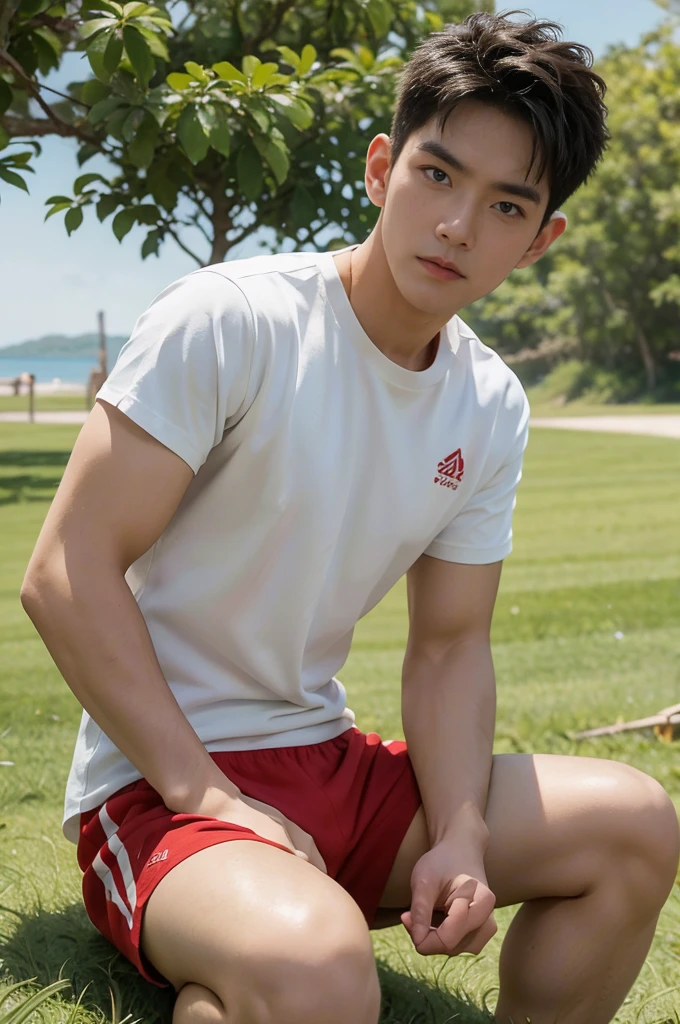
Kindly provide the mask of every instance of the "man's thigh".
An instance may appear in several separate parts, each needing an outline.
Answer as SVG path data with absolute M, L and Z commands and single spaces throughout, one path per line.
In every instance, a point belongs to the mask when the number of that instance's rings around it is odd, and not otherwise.
M 146 904 L 141 939 L 143 953 L 153 966 L 179 991 L 185 984 L 198 984 L 216 994 L 225 1006 L 249 1020 L 257 1008 L 255 1004 L 270 992 L 277 1007 L 290 998 L 313 999 L 309 980 L 324 977 L 328 985 L 341 965 L 347 979 L 357 977 L 370 987 L 375 976 L 375 989 L 379 992 L 370 936 L 363 915 L 351 897 L 333 880 L 311 864 L 266 844 L 243 841 L 222 843 L 200 851 L 178 864 L 159 883 Z
M 664 799 L 658 783 L 626 765 L 608 760 L 573 756 L 508 754 L 494 756 L 486 812 L 489 840 L 485 863 L 489 885 L 496 896 L 498 906 L 512 905 L 540 897 L 571 897 L 580 895 L 601 867 L 602 857 L 644 825 L 645 814 Z M 414 864 L 430 847 L 422 806 L 403 840 L 381 900 L 381 908 L 409 908 L 411 900 L 410 879 Z

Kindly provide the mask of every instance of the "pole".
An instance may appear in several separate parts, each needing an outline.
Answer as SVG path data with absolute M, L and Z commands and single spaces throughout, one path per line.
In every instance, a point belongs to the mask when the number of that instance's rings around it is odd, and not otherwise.
M 35 421 L 34 396 L 34 391 L 35 375 L 30 373 L 29 378 L 29 421 L 33 424 Z
M 99 310 L 98 314 L 99 342 L 99 369 L 102 374 L 107 375 L 107 360 L 106 339 L 104 323 L 104 312 Z

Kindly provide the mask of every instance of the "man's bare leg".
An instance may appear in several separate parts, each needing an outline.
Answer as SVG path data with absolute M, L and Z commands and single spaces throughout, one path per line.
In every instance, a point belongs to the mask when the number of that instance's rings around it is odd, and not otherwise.
M 334 881 L 313 865 L 274 847 L 242 840 L 223 843 L 199 852 L 175 867 L 158 885 L 146 906 L 142 934 L 142 948 L 149 961 L 172 983 L 178 993 L 172 1024 L 348 1024 L 377 1024 L 380 1010 L 380 989 L 369 931 L 356 902 Z
M 502 755 L 494 758 L 486 819 L 490 834 L 486 865 L 489 884 L 500 906 L 523 903 L 506 936 L 500 962 L 500 993 L 495 1019 L 502 1024 L 583 1024 L 605 1024 L 611 1020 L 640 971 L 653 936 L 657 918 L 673 884 L 677 870 L 679 845 L 677 816 L 669 799 L 657 782 L 628 766 L 607 760 L 545 755 Z M 429 847 L 422 808 L 403 842 L 380 905 L 407 909 L 410 903 L 410 875 L 415 862 Z

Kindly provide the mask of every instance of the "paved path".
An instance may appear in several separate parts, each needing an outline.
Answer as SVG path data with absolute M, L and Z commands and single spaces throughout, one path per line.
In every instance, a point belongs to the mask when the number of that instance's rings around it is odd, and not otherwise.
M 35 422 L 41 424 L 83 424 L 89 414 L 86 410 L 78 411 L 61 411 L 45 412 L 37 411 L 35 414 Z M 28 414 L 25 412 L 13 412 L 0 412 L 0 423 L 28 423 Z
M 680 414 L 663 414 L 637 415 L 626 415 L 544 418 L 532 418 L 529 424 L 533 427 L 545 427 L 572 430 L 585 430 L 616 433 L 642 434 L 680 439 Z

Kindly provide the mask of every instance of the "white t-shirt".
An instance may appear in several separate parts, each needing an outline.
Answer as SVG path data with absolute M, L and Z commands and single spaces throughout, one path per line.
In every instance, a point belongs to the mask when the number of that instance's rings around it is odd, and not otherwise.
M 292 252 L 237 260 L 200 269 L 171 284 L 141 316 L 98 397 L 114 405 L 189 464 L 195 475 L 170 523 L 153 547 L 131 566 L 126 577 L 147 624 L 164 676 L 192 726 L 209 752 L 309 744 L 336 737 L 355 723 L 337 675 L 350 650 L 354 626 L 423 553 L 448 561 L 477 564 L 501 561 L 511 550 L 511 518 L 527 435 L 528 403 L 519 381 L 503 362 L 455 315 L 442 329 L 435 361 L 422 372 L 407 370 L 384 355 L 363 330 L 345 292 L 331 252 Z M 64 834 L 76 841 L 79 812 L 92 809 L 141 775 L 84 711 L 66 792 Z

